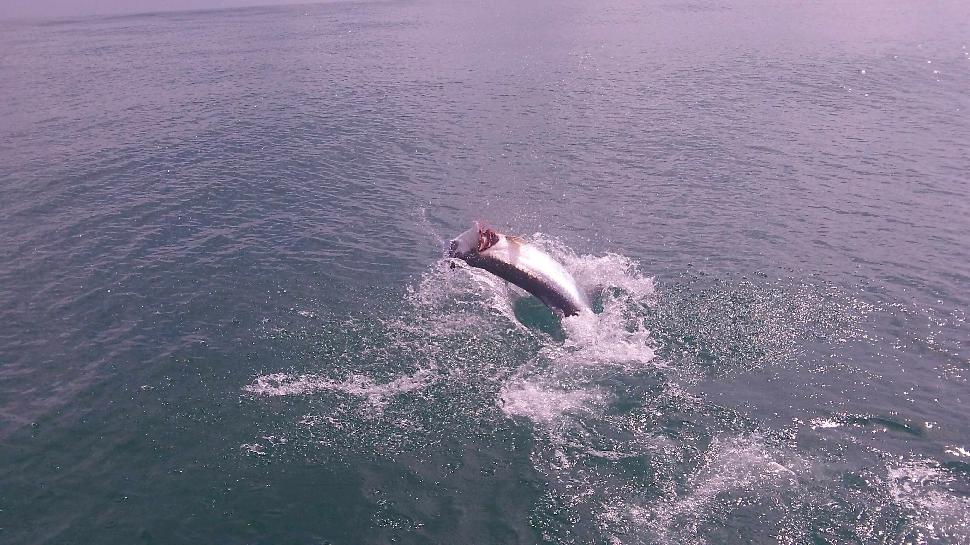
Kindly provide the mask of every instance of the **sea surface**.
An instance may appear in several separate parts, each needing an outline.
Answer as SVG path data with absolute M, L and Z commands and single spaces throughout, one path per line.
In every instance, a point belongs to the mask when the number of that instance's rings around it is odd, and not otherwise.
M 0 22 L 0 544 L 24 544 L 969 544 L 970 532 L 970 4 L 962 2 L 577 1 L 496 2 L 414 0 Z M 443 244 L 476 220 L 526 238 L 564 263 L 593 302 L 596 314 L 560 319 L 531 297 L 480 270 L 449 266 Z

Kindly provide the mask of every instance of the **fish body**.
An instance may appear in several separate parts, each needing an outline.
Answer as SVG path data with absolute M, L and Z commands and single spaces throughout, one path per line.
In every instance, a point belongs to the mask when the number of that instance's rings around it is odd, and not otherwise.
M 589 304 L 573 278 L 561 264 L 546 253 L 521 238 L 500 233 L 477 225 L 451 241 L 449 256 L 463 260 L 471 266 L 483 269 L 523 289 L 536 297 L 549 307 L 567 316 L 573 316 L 589 309 Z

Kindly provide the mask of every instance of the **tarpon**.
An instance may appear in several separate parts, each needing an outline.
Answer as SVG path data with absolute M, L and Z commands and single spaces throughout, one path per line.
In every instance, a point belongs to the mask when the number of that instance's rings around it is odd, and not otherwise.
M 461 259 L 471 266 L 483 269 L 523 289 L 541 300 L 544 304 L 566 316 L 572 316 L 590 308 L 585 297 L 568 271 L 556 260 L 522 238 L 498 233 L 491 229 L 477 225 L 453 239 L 450 244 L 449 257 Z

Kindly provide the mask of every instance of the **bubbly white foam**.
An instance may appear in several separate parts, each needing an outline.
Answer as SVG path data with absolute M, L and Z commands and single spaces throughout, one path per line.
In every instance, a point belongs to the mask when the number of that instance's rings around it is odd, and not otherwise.
M 422 369 L 410 375 L 402 376 L 385 383 L 378 383 L 366 376 L 354 373 L 341 382 L 311 374 L 293 375 L 278 373 L 257 377 L 254 382 L 243 389 L 249 393 L 261 396 L 283 396 L 308 394 L 324 390 L 338 391 L 362 398 L 375 408 L 381 408 L 391 397 L 426 387 L 434 380 L 434 375 L 430 370 Z
M 599 314 L 584 314 L 564 319 L 562 324 L 567 336 L 563 346 L 548 346 L 547 351 L 565 364 L 578 365 L 617 364 L 628 364 L 634 367 L 650 362 L 654 357 L 653 342 L 650 333 L 642 323 L 631 322 L 625 311 L 623 301 L 613 300 L 604 302 L 604 311 Z
M 521 329 L 525 329 L 515 318 L 513 304 L 517 295 L 506 281 L 483 270 L 471 267 L 455 260 L 441 259 L 431 269 L 423 274 L 417 286 L 408 288 L 407 300 L 413 308 L 414 314 L 407 321 L 418 324 L 424 333 L 432 330 L 437 334 L 454 334 L 485 325 L 485 320 L 481 312 L 501 316 L 508 324 Z M 394 325 L 408 328 L 412 325 L 402 320 Z
M 889 494 L 894 503 L 905 508 L 911 512 L 909 519 L 915 543 L 958 542 L 962 543 L 970 541 L 970 497 L 958 495 L 953 492 L 951 486 L 954 480 L 953 474 L 943 469 L 934 461 L 919 459 L 905 461 L 890 467 L 887 472 L 887 485 Z
M 970 458 L 970 451 L 963 447 L 959 446 L 950 446 L 946 448 L 945 452 L 954 456 L 961 457 L 966 457 Z
M 539 234 L 536 243 L 561 260 L 586 292 L 602 300 L 602 312 L 594 314 L 587 313 L 564 319 L 562 325 L 567 335 L 563 352 L 557 356 L 567 364 L 627 364 L 634 366 L 646 364 L 654 359 L 653 341 L 641 318 L 643 306 L 655 304 L 655 290 L 653 278 L 642 274 L 636 262 L 627 257 L 615 254 L 607 254 L 602 256 L 576 255 L 564 246 Z
M 268 454 L 265 447 L 257 443 L 244 443 L 240 445 L 241 449 L 250 454 L 258 456 L 267 456 Z
M 832 419 L 822 418 L 816 418 L 810 421 L 810 426 L 813 429 L 822 429 L 837 428 L 843 425 L 842 423 Z
M 704 528 L 718 517 L 730 516 L 731 511 L 746 503 L 740 498 L 760 497 L 783 507 L 785 502 L 778 499 L 784 490 L 797 486 L 797 475 L 805 469 L 801 459 L 783 457 L 780 452 L 766 446 L 759 437 L 737 436 L 716 439 L 711 443 L 700 463 L 681 487 L 671 482 L 658 491 L 660 498 L 645 500 L 621 485 L 614 491 L 606 491 L 594 512 L 598 525 L 612 543 L 649 543 L 694 544 L 708 543 L 704 534 Z M 662 446 L 651 457 L 664 459 L 668 448 Z M 680 464 L 686 460 L 680 460 L 673 463 Z M 596 485 L 600 490 L 606 487 Z
M 507 415 L 514 416 L 523 416 L 535 421 L 545 423 L 552 423 L 568 412 L 594 408 L 603 404 L 606 395 L 600 390 L 591 388 L 571 390 L 564 390 L 552 388 L 548 385 L 527 381 L 511 383 L 503 387 L 499 395 L 500 406 Z

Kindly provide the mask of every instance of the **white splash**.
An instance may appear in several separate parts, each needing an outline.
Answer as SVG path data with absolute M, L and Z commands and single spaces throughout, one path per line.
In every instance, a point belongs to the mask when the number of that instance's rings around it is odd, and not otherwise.
M 655 290 L 653 278 L 642 274 L 636 262 L 624 256 L 613 254 L 598 257 L 588 255 L 576 256 L 564 249 L 556 255 L 565 262 L 568 270 L 579 280 L 582 287 L 589 293 L 601 293 L 603 311 L 598 314 L 586 314 L 563 320 L 563 327 L 567 334 L 565 348 L 572 353 L 571 361 L 583 360 L 605 363 L 645 364 L 654 358 L 653 342 L 650 333 L 645 327 L 640 317 L 644 306 L 655 304 Z
M 831 419 L 821 418 L 814 418 L 810 423 L 811 429 L 824 429 L 837 428 L 843 425 L 841 423 Z
M 408 288 L 407 299 L 418 318 L 418 328 L 433 328 L 437 334 L 456 334 L 483 326 L 486 321 L 477 310 L 501 317 L 511 326 L 521 330 L 526 330 L 515 318 L 513 305 L 516 298 L 522 296 L 520 290 L 484 270 L 475 268 L 450 260 L 441 259 L 431 269 L 424 273 L 416 286 Z M 392 325 L 410 330 L 413 326 L 402 319 Z
M 909 524 L 912 525 L 916 543 L 937 542 L 944 539 L 962 543 L 970 539 L 970 498 L 956 494 L 952 491 L 953 475 L 939 466 L 935 461 L 916 459 L 903 462 L 888 469 L 887 480 L 888 492 L 894 503 L 908 509 L 914 515 L 909 518 Z
M 508 416 L 523 416 L 535 421 L 545 423 L 551 423 L 562 417 L 565 413 L 601 406 L 605 399 L 605 394 L 600 390 L 591 388 L 572 390 L 555 389 L 535 382 L 523 381 L 509 384 L 502 388 L 499 398 L 501 408 Z
M 604 311 L 600 314 L 584 314 L 564 319 L 562 325 L 567 335 L 563 347 L 555 346 L 547 347 L 547 353 L 556 354 L 554 358 L 566 364 L 577 365 L 623 364 L 633 367 L 649 363 L 654 357 L 653 342 L 649 331 L 641 324 L 631 324 L 624 307 L 626 303 L 616 300 L 604 302 Z
M 756 437 L 733 437 L 713 440 L 703 462 L 690 477 L 685 490 L 679 493 L 671 491 L 667 500 L 652 504 L 644 504 L 634 500 L 622 501 L 605 509 L 602 517 L 607 524 L 644 531 L 654 536 L 662 543 L 707 543 L 701 536 L 700 529 L 707 519 L 718 512 L 732 509 L 735 503 L 722 501 L 727 493 L 734 492 L 745 495 L 755 493 L 760 496 L 775 494 L 784 487 L 797 486 L 797 473 L 790 467 L 803 465 L 801 460 L 786 461 L 787 466 L 779 461 L 780 453 L 770 450 Z
M 961 457 L 970 457 L 970 451 L 963 447 L 959 446 L 950 446 L 946 448 L 945 452 L 954 456 Z
M 386 383 L 377 383 L 372 378 L 354 373 L 344 380 L 339 382 L 312 374 L 290 375 L 283 373 L 264 375 L 256 378 L 253 383 L 243 388 L 247 392 L 261 396 L 280 396 L 303 395 L 325 390 L 332 390 L 363 398 L 376 409 L 382 407 L 389 398 L 426 387 L 436 378 L 430 370 L 422 369 L 413 374 L 400 377 Z

